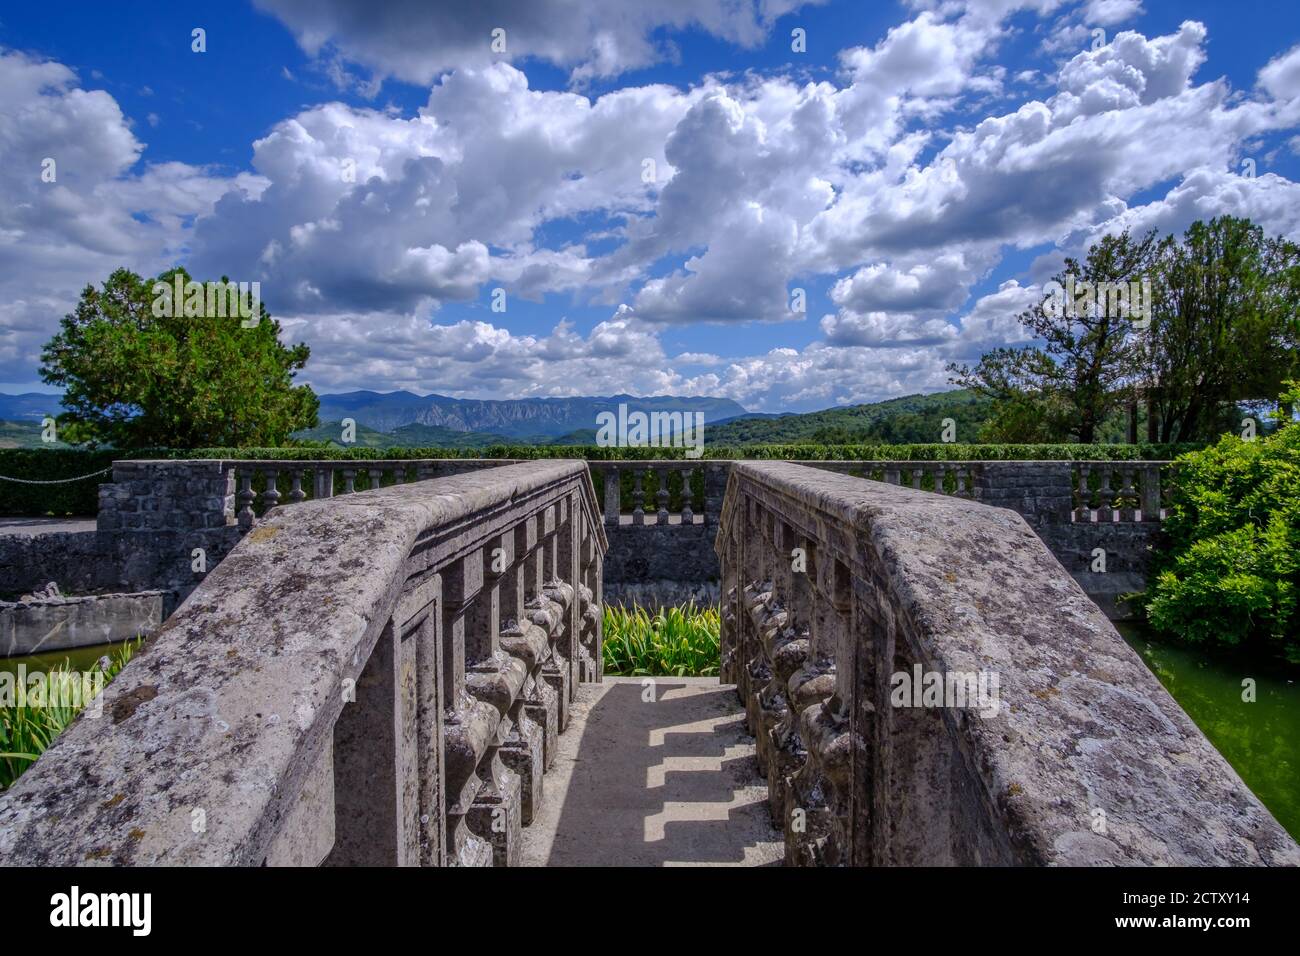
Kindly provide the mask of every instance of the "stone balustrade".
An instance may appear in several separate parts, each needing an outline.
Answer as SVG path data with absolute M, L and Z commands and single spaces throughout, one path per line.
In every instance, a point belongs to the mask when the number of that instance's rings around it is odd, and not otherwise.
M 589 466 L 594 476 L 599 476 L 603 491 L 604 519 L 607 526 L 631 525 L 635 526 L 716 524 L 726 483 L 726 472 L 731 462 L 723 460 L 628 460 L 624 461 L 589 461 Z
M 1161 471 L 1173 465 L 1168 461 L 1098 461 L 1072 463 L 1073 497 L 1072 520 L 1087 523 L 1139 522 L 1156 523 L 1163 519 Z
M 783 462 L 738 462 L 732 467 L 716 540 L 722 572 L 722 680 L 736 684 L 768 785 L 773 822 L 785 830 L 787 862 L 795 865 L 1300 864 L 1300 850 L 1060 565 L 1023 516 L 1011 510 Z
M 17 537 L 0 540 L 0 574 L 16 594 L 57 580 L 66 590 L 166 591 L 170 608 L 189 593 L 270 508 L 501 466 L 512 461 L 467 459 L 281 460 L 142 460 L 114 462 L 113 480 L 100 486 L 98 531 L 59 537 L 64 547 Z M 820 461 L 807 466 L 1011 508 L 1024 516 L 1078 581 L 1113 614 L 1124 614 L 1121 597 L 1144 587 L 1146 563 L 1160 522 L 1162 462 L 976 461 Z M 610 546 L 605 568 L 609 597 L 615 602 L 657 605 L 717 601 L 719 568 L 711 545 L 733 460 L 589 461 Z M 1106 572 L 1097 572 L 1097 549 L 1106 553 Z
M 400 484 L 273 509 L 256 522 L 103 693 L 101 716 L 85 711 L 0 800 L 0 862 L 11 865 L 154 864 L 509 865 L 518 857 L 521 832 L 545 797 L 543 772 L 553 757 L 579 681 L 600 681 L 602 564 L 608 541 L 584 463 L 558 460 L 488 468 L 477 473 Z M 209 469 L 221 492 L 244 465 Z M 290 501 L 310 464 L 276 463 L 291 472 Z

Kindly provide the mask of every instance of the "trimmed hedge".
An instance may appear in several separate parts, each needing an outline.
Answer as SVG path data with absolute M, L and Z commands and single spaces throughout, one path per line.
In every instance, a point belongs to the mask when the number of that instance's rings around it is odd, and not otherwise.
M 732 446 L 705 446 L 703 459 L 814 460 L 1167 460 L 1204 446 L 1198 443 L 1166 444 L 980 444 L 930 443 L 926 444 L 857 444 L 843 445 L 787 444 Z M 208 448 L 173 454 L 167 457 L 200 458 L 252 458 L 274 460 L 362 460 L 430 458 L 500 458 L 533 459 L 579 458 L 591 461 L 685 459 L 685 449 L 649 447 L 619 448 L 584 445 L 562 446 L 496 445 L 480 449 L 415 447 L 369 448 Z
M 623 460 L 686 459 L 683 448 L 499 445 L 482 449 L 293 447 L 267 448 L 211 448 L 188 450 L 146 449 L 125 453 L 104 449 L 0 449 L 0 476 L 41 480 L 76 477 L 108 467 L 114 459 L 174 458 L 179 459 L 213 458 L 279 460 L 369 460 L 435 458 L 504 458 L 527 459 L 579 458 L 592 461 Z M 739 447 L 705 447 L 705 459 L 812 460 L 1165 460 L 1202 446 L 1189 444 L 1033 445 L 935 443 L 908 445 L 759 445 Z M 30 516 L 94 515 L 97 509 L 97 485 L 110 477 L 101 475 L 67 485 L 29 485 L 0 480 L 0 515 Z
M 39 448 L 35 449 L 0 449 L 0 477 L 41 481 L 76 478 L 110 467 L 115 459 L 160 457 L 157 450 L 143 450 L 126 454 L 110 449 Z M 0 516 L 40 516 L 95 515 L 98 505 L 98 484 L 111 480 L 111 475 L 103 474 L 64 484 L 40 485 L 0 480 Z

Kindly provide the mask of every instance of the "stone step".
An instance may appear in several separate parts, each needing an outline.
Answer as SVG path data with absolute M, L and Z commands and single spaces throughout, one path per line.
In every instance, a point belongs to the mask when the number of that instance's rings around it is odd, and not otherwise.
M 605 678 L 602 684 L 582 684 L 572 708 L 570 728 L 559 739 L 555 763 L 545 778 L 546 800 L 532 824 L 524 829 L 522 864 L 533 866 L 601 866 L 780 865 L 784 852 L 781 833 L 771 827 L 766 805 L 767 787 L 757 772 L 753 742 L 743 728 L 743 713 L 733 685 L 722 684 L 715 678 Z

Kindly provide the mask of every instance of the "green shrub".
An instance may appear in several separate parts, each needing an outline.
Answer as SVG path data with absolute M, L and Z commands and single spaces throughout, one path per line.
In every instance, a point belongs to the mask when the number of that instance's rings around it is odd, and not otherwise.
M 1210 448 L 1181 456 L 1170 486 L 1170 510 L 1162 528 L 1168 544 L 1157 556 L 1153 581 L 1144 598 L 1150 624 L 1190 642 L 1236 646 L 1283 655 L 1292 662 L 1300 662 L 1300 634 L 1296 614 L 1297 589 L 1300 585 L 1300 427 L 1292 426 L 1250 441 L 1229 435 Z
M 25 481 L 45 481 L 80 477 L 110 467 L 113 461 L 127 456 L 112 450 L 50 449 L 2 449 L 0 453 L 0 477 L 22 479 L 18 481 L 0 480 L 0 515 L 93 515 L 97 509 L 98 484 L 112 479 L 109 474 L 97 475 L 74 482 L 46 485 L 25 483 Z
M 696 608 L 693 604 L 669 609 L 652 615 L 641 607 L 626 608 L 606 605 L 604 612 L 603 656 L 605 673 L 611 676 L 717 676 L 720 668 L 720 618 L 717 608 Z

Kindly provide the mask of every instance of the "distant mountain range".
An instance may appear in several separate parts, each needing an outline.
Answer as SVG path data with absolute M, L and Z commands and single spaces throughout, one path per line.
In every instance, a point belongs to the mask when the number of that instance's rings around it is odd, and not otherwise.
M 0 420 L 15 422 L 34 422 L 38 424 L 47 415 L 56 415 L 63 411 L 61 403 L 61 395 L 46 393 L 24 393 L 13 395 L 0 393 Z
M 626 404 L 629 412 L 703 412 L 706 425 L 705 446 L 802 443 L 910 443 L 939 441 L 944 418 L 954 419 L 958 442 L 974 442 L 989 413 L 989 401 L 962 389 L 805 413 L 766 414 L 748 412 L 733 400 L 708 397 L 642 397 L 626 396 L 484 400 L 465 400 L 436 395 L 420 396 L 404 391 L 389 393 L 366 391 L 320 395 L 319 426 L 294 434 L 298 438 L 340 442 L 343 418 L 356 421 L 356 446 L 376 448 L 407 447 L 482 448 L 502 444 L 572 445 L 595 444 L 598 414 Z M 38 447 L 41 417 L 59 411 L 58 396 L 36 393 L 0 396 L 0 447 Z
M 342 420 L 351 418 L 357 425 L 357 444 L 367 447 L 456 447 L 473 448 L 512 443 L 593 443 L 599 412 L 608 411 L 617 415 L 620 403 L 626 405 L 629 412 L 702 412 L 706 426 L 749 416 L 744 406 L 725 398 L 661 396 L 637 397 L 624 394 L 605 397 L 535 398 L 504 400 L 466 400 L 437 395 L 420 396 L 406 391 L 387 393 L 364 391 L 320 395 L 319 426 L 297 433 L 295 437 L 338 441 Z M 0 447 L 35 447 L 39 445 L 39 423 L 44 416 L 61 412 L 60 396 L 46 393 L 0 394 L 0 422 L 12 422 L 12 427 L 0 433 Z
M 407 425 L 432 426 L 456 432 L 489 433 L 512 440 L 539 441 L 597 428 L 597 415 L 605 410 L 617 414 L 620 403 L 627 405 L 629 412 L 703 412 L 706 425 L 749 415 L 744 407 L 729 399 L 706 397 L 636 397 L 624 394 L 606 397 L 536 398 L 505 400 L 464 400 L 437 395 L 421 396 L 402 391 L 389 393 L 360 391 L 320 396 L 319 420 L 324 423 L 351 418 L 358 424 L 382 432 L 390 432 Z

